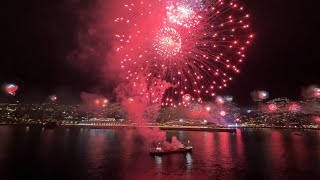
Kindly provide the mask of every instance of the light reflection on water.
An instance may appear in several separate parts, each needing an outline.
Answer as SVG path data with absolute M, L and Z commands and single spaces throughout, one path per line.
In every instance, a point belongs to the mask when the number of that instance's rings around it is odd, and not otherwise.
M 187 153 L 186 155 L 187 169 L 189 172 L 192 168 L 192 154 L 191 153 Z
M 320 166 L 320 133 L 316 131 L 307 131 L 301 136 L 296 135 L 290 131 L 268 129 L 264 130 L 239 130 L 235 133 L 172 131 L 167 131 L 168 141 L 173 136 L 177 136 L 179 140 L 185 143 L 189 142 L 194 148 L 192 153 L 182 154 L 175 154 L 164 156 L 150 156 L 148 150 L 135 130 L 99 130 L 80 128 L 82 129 L 67 129 L 59 128 L 51 130 L 32 127 L 18 127 L 0 126 L 0 168 L 0 179 L 21 178 L 30 178 L 35 176 L 38 178 L 75 179 L 79 180 L 86 179 L 200 179 L 309 179 L 318 179 Z
M 160 170 L 161 172 L 162 166 L 162 157 L 160 156 L 155 156 L 155 160 L 158 170 Z

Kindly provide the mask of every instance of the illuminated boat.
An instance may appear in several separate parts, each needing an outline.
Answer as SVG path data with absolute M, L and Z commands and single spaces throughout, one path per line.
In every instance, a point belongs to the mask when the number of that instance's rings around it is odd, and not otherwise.
M 184 147 L 178 148 L 174 149 L 174 148 L 167 149 L 163 149 L 160 147 L 155 148 L 150 150 L 150 155 L 157 156 L 172 154 L 181 153 L 188 153 L 192 152 L 193 147 L 191 146 L 186 146 Z

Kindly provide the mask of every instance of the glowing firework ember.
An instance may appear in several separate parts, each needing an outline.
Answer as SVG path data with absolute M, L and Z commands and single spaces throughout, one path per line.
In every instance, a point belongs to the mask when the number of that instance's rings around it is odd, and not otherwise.
M 320 98 L 320 88 L 318 86 L 314 85 L 313 85 L 311 86 L 310 86 L 303 90 L 302 95 L 303 97 L 307 99 L 311 99 L 315 98 L 316 99 Z
M 221 111 L 220 114 L 222 116 L 226 116 L 226 112 L 225 111 Z
M 131 104 L 134 100 L 131 96 L 128 100 Z
M 188 94 L 187 94 L 183 96 L 183 99 L 187 102 L 189 102 L 191 100 L 191 96 Z
M 52 95 L 49 97 L 51 101 L 57 101 L 57 96 L 56 95 Z
M 255 91 L 251 92 L 251 96 L 254 101 L 261 101 L 265 100 L 269 97 L 269 93 L 267 91 L 263 91 L 259 90 L 260 91 Z
M 227 102 L 232 102 L 233 101 L 233 97 L 232 96 L 229 96 L 225 97 L 225 98 Z
M 9 84 L 7 85 L 6 85 L 5 89 L 7 93 L 9 93 L 11 95 L 15 96 L 17 89 L 18 91 L 18 86 L 14 84 Z
M 104 98 L 100 98 L 95 100 L 95 104 L 98 106 L 105 107 L 107 105 L 108 101 L 109 100 Z
M 269 96 L 268 92 L 264 91 L 259 91 L 258 94 L 259 99 L 264 100 L 268 98 Z
M 320 88 L 315 88 L 314 91 L 314 97 L 319 98 L 320 98 Z
M 277 105 L 273 104 L 270 104 L 268 107 L 271 112 L 273 112 L 277 111 L 278 108 Z
M 244 61 L 246 48 L 251 42 L 253 38 L 249 26 L 249 15 L 244 11 L 244 7 L 233 1 L 225 0 L 210 1 L 206 0 L 179 1 L 173 0 L 161 0 L 157 1 L 147 0 L 136 4 L 134 3 L 129 3 L 124 6 L 128 13 L 123 14 L 114 21 L 120 25 L 119 30 L 124 30 L 114 35 L 119 42 L 117 50 L 121 60 L 121 66 L 125 74 L 126 79 L 136 88 L 140 91 L 140 95 L 144 96 L 152 102 L 161 102 L 165 106 L 185 105 L 184 95 L 188 95 L 199 102 L 210 97 L 215 96 L 217 90 L 227 87 L 228 83 L 233 80 L 233 75 L 240 72 L 239 64 Z M 172 85 L 163 90 L 163 98 L 158 101 L 158 97 L 153 96 L 154 93 L 151 87 L 156 85 L 161 86 L 157 81 L 164 81 Z
M 217 103 L 220 104 L 224 104 L 224 99 L 221 97 L 217 97 L 216 100 Z

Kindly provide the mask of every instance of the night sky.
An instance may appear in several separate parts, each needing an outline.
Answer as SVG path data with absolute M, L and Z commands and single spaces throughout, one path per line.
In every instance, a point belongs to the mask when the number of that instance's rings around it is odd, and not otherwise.
M 76 52 L 79 48 L 79 33 L 97 18 L 95 11 L 97 5 L 94 0 L 30 0 L 28 1 L 15 1 L 1 2 L 1 38 L 0 83 L 11 82 L 18 84 L 20 88 L 16 99 L 27 102 L 43 102 L 51 94 L 57 94 L 63 103 L 79 102 L 79 94 L 83 91 L 100 93 L 110 97 L 115 84 L 104 77 L 111 75 L 103 60 L 98 56 L 85 63 L 70 60 L 70 55 Z M 272 98 L 285 96 L 297 100 L 300 96 L 302 87 L 315 84 L 320 84 L 319 32 L 317 27 L 319 19 L 315 4 L 294 0 L 287 1 L 275 0 L 242 0 L 247 6 L 252 17 L 252 27 L 255 34 L 255 41 L 248 51 L 246 60 L 241 69 L 242 73 L 236 77 L 222 93 L 234 95 L 236 101 L 243 105 L 251 103 L 250 92 L 257 89 L 262 89 L 268 91 Z M 0 102 L 6 101 L 10 97 L 1 91 L 0 96 Z M 110 47 L 107 43 L 103 45 L 107 52 Z

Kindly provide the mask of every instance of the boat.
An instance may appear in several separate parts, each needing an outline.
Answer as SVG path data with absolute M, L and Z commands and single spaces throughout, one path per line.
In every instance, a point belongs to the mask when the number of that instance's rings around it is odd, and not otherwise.
M 180 153 L 184 153 L 184 154 L 192 152 L 193 147 L 191 146 L 182 146 L 184 147 L 176 148 L 172 148 L 164 149 L 160 147 L 155 148 L 151 149 L 150 150 L 150 155 L 157 156 L 172 154 Z

